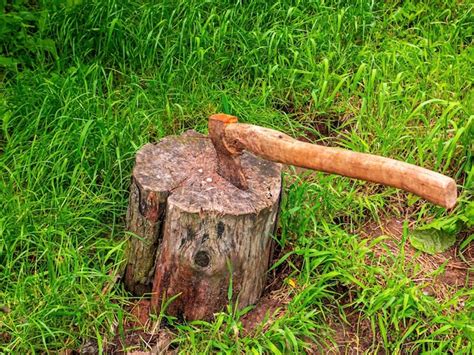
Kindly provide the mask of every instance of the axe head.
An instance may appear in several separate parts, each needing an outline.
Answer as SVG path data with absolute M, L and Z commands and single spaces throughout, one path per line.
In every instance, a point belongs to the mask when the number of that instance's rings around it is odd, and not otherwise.
M 248 189 L 248 185 L 242 169 L 240 157 L 242 153 L 242 147 L 239 147 L 239 142 L 234 142 L 235 144 L 226 141 L 225 134 L 225 129 L 227 125 L 237 123 L 238 121 L 237 117 L 225 114 L 216 114 L 209 117 L 208 125 L 209 135 L 217 153 L 217 173 L 238 188 L 244 190 Z

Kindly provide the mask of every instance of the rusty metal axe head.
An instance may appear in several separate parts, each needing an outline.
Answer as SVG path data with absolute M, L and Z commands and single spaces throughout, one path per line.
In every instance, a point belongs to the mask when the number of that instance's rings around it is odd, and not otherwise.
M 217 173 L 239 188 L 245 190 L 249 188 L 241 166 L 241 161 L 240 157 L 242 153 L 243 148 L 238 141 L 230 142 L 225 138 L 225 129 L 228 124 L 238 123 L 238 118 L 237 117 L 225 114 L 216 114 L 209 117 L 209 121 L 208 125 L 209 131 L 209 135 L 215 148 L 217 155 Z

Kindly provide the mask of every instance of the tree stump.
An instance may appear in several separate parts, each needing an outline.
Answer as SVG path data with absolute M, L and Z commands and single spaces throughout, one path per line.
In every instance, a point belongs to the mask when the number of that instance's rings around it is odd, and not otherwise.
M 216 152 L 209 138 L 193 131 L 189 131 L 180 136 L 170 136 L 155 144 L 148 144 L 141 148 L 136 157 L 136 164 L 133 171 L 126 228 L 136 236 L 130 239 L 124 281 L 127 289 L 137 296 L 151 292 L 151 307 L 154 312 L 159 312 L 162 303 L 176 295 L 167 308 L 166 313 L 185 320 L 209 319 L 229 302 L 229 297 L 241 308 L 256 303 L 264 289 L 273 247 L 272 236 L 276 229 L 281 190 L 281 165 L 261 159 L 249 153 L 242 154 L 242 165 L 249 187 L 246 191 L 240 190 L 216 173 Z

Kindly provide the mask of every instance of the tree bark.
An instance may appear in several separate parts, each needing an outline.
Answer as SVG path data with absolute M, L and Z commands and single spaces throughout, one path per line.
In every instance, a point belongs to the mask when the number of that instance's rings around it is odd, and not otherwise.
M 231 301 L 236 303 L 240 309 L 256 302 L 264 289 L 272 250 L 272 235 L 276 228 L 281 190 L 281 166 L 246 153 L 242 154 L 242 167 L 249 186 L 248 190 L 240 190 L 216 173 L 216 153 L 209 137 L 190 131 L 180 136 L 167 137 L 156 144 L 147 144 L 137 154 L 130 192 L 130 202 L 127 217 L 127 228 L 134 236 L 130 238 L 127 263 L 124 279 L 126 288 L 136 295 L 152 292 L 151 308 L 158 313 L 162 305 L 172 298 L 165 312 L 185 320 L 209 319 Z

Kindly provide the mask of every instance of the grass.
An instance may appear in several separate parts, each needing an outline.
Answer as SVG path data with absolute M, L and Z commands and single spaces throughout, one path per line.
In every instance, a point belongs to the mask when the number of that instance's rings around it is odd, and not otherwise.
M 0 352 L 28 353 L 76 349 L 90 339 L 96 339 L 102 350 L 126 315 L 123 308 L 130 300 L 120 283 L 103 293 L 124 262 L 123 252 L 127 237 L 124 226 L 130 174 L 135 153 L 143 144 L 192 128 L 205 132 L 208 115 L 222 111 L 235 114 L 245 121 L 273 128 L 320 143 L 393 157 L 440 171 L 456 179 L 460 193 L 458 207 L 448 212 L 397 190 L 325 174 L 302 175 L 288 171 L 277 242 L 291 254 L 280 261 L 290 266 L 295 287 L 285 286 L 284 292 L 290 300 L 284 315 L 246 335 L 238 312 L 231 306 L 210 323 L 175 324 L 173 344 L 184 353 L 213 352 L 290 353 L 321 349 L 337 335 L 329 325 L 348 321 L 347 310 L 353 310 L 369 327 L 368 351 L 402 352 L 471 353 L 474 339 L 474 292 L 466 284 L 443 302 L 425 294 L 414 278 L 416 263 L 403 258 L 403 242 L 397 255 L 378 256 L 372 248 L 382 240 L 361 238 L 360 230 L 366 222 L 397 218 L 418 225 L 464 214 L 473 193 L 472 143 L 473 139 L 474 89 L 473 5 L 462 1 L 347 2 L 257 1 L 165 1 L 155 4 L 139 1 L 123 2 L 113 0 L 96 2 L 80 1 L 4 8 L 2 44 L 0 163 L 0 236 L 0 304 L 9 309 L 0 312 Z M 23 26 L 4 32 L 18 13 L 26 19 Z M 461 255 L 470 245 L 466 242 L 457 251 Z M 407 239 L 407 225 L 402 236 Z

